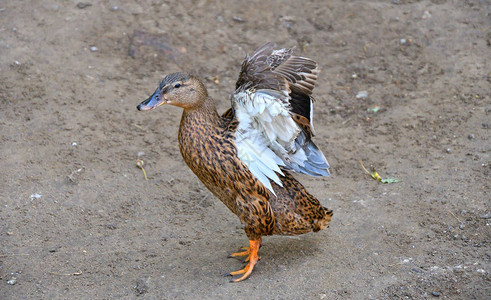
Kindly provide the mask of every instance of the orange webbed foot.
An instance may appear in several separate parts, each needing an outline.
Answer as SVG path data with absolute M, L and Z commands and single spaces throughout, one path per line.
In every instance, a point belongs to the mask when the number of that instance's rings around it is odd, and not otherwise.
M 248 278 L 252 272 L 254 267 L 259 260 L 258 251 L 261 246 L 261 240 L 249 240 L 250 246 L 241 248 L 243 251 L 234 253 L 229 255 L 229 257 L 236 257 L 247 256 L 245 262 L 249 262 L 243 269 L 236 271 L 231 272 L 225 275 L 237 276 L 235 275 L 241 275 L 243 276 L 233 278 L 230 282 L 238 282 L 244 280 Z
M 236 252 L 228 255 L 228 258 L 233 258 L 238 257 L 249 256 L 250 248 L 251 247 L 243 247 L 239 250 L 244 250 L 242 251 Z M 249 260 L 245 261 L 246 262 Z M 246 259 L 248 259 L 247 257 Z

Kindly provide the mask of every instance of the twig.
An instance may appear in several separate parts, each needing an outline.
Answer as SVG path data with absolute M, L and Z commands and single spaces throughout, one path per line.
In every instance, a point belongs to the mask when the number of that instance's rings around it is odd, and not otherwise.
M 371 173 L 366 169 L 361 160 L 359 160 L 362 167 L 365 172 L 371 176 Z
M 77 276 L 82 274 L 82 272 L 80 269 L 79 271 L 72 273 L 63 273 L 53 272 L 49 272 L 49 274 L 61 276 Z
M 369 172 L 364 166 L 361 160 L 360 159 L 360 163 L 364 171 L 368 174 L 374 179 L 378 181 L 382 181 L 382 179 L 379 174 L 375 171 L 373 172 Z
M 448 210 L 449 213 L 454 217 L 455 217 L 455 218 L 458 222 L 462 224 L 462 222 L 452 211 Z
M 402 88 L 400 83 L 395 79 L 393 78 L 394 83 L 401 89 Z
M 136 165 L 141 169 L 144 175 L 145 180 L 148 181 L 148 180 L 145 169 L 143 168 L 143 164 L 144 164 L 143 160 L 139 159 L 137 159 Z

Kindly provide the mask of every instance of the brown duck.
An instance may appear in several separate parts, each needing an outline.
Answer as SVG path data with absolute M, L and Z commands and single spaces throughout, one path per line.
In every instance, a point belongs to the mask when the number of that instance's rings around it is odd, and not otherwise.
M 217 112 L 213 99 L 208 96 L 205 86 L 193 75 L 177 73 L 166 76 L 152 96 L 138 105 L 137 110 L 151 110 L 163 104 L 175 105 L 184 109 L 180 124 L 178 137 L 181 154 L 189 167 L 210 191 L 241 219 L 249 240 L 249 247 L 244 247 L 241 252 L 233 253 L 230 257 L 246 256 L 247 265 L 241 270 L 229 273 L 235 283 L 248 278 L 259 259 L 258 251 L 262 243 L 262 236 L 275 234 L 296 235 L 327 228 L 333 214 L 332 210 L 325 208 L 291 175 L 290 171 L 317 176 L 327 176 L 329 166 L 323 154 L 311 140 L 314 133 L 312 122 L 313 99 L 311 95 L 317 78 L 317 63 L 310 59 L 292 55 L 292 49 L 275 49 L 271 42 L 256 50 L 252 56 L 246 56 L 234 92 L 231 97 L 232 107 L 221 116 Z

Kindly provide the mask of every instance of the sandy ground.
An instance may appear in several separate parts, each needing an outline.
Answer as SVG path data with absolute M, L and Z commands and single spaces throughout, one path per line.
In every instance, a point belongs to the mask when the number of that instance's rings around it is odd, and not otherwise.
M 0 288 L 0 299 L 430 299 L 491 299 L 490 271 L 491 209 L 490 205 L 491 141 L 490 60 L 490 1 L 467 0 L 301 1 L 224 1 L 219 4 L 208 1 L 87 1 L 90 6 L 73 1 L 6 1 L 0 1 Z M 194 73 L 204 81 L 222 113 L 228 106 L 243 56 L 269 40 L 283 47 L 296 46 L 296 53 L 316 59 L 322 68 L 316 93 L 316 142 L 331 163 L 333 176 L 324 179 L 297 176 L 324 205 L 336 211 L 330 229 L 297 237 L 265 237 L 259 264 L 247 281 L 235 285 L 221 275 L 243 267 L 241 262 L 226 256 L 248 242 L 238 219 L 205 189 L 181 160 L 177 145 L 177 132 L 181 111 L 171 106 L 148 112 L 136 112 L 136 105 L 152 93 L 163 75 L 182 70 Z M 361 169 L 360 160 L 386 177 L 401 179 L 400 183 L 384 184 L 373 180 Z M 144 160 L 148 182 L 136 164 L 137 158 Z M 355 97 L 366 90 L 368 97 Z

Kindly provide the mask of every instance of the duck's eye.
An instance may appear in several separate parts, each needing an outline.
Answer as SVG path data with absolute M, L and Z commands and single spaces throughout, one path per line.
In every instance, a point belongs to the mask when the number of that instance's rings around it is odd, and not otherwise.
M 182 85 L 180 83 L 176 83 L 174 86 L 174 88 L 178 88 Z

